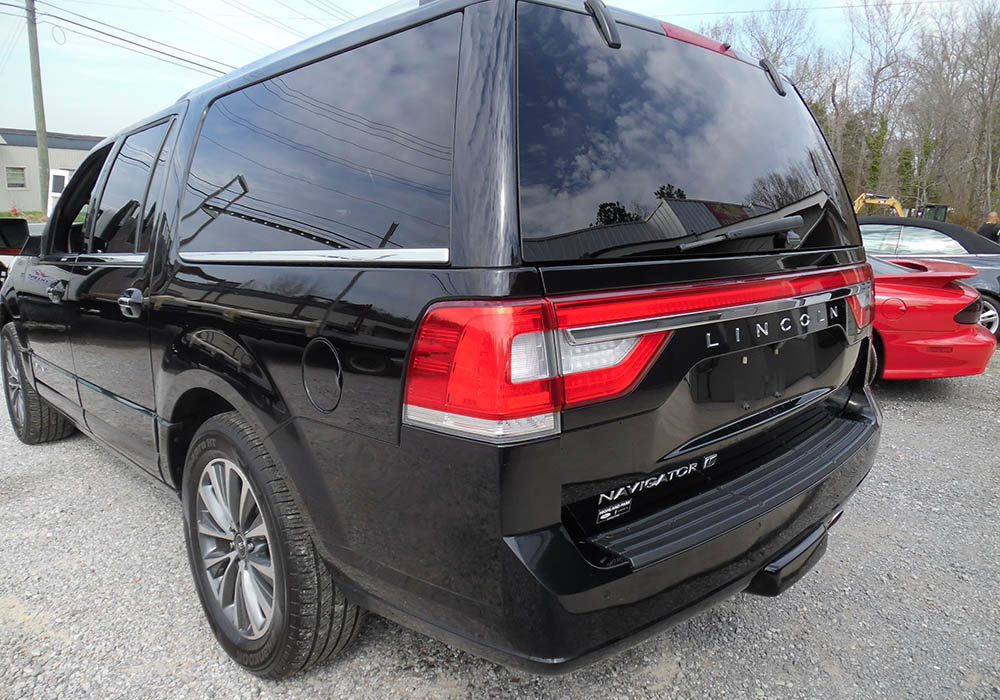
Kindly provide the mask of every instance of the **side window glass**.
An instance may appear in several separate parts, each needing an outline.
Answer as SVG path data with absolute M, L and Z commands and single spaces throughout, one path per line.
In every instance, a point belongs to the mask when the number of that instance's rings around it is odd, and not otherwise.
M 111 150 L 109 145 L 90 155 L 66 184 L 53 212 L 52 219 L 47 229 L 45 245 L 45 253 L 60 256 L 85 252 L 84 231 L 88 205 L 104 164 Z
M 900 233 L 900 225 L 865 224 L 860 227 L 864 246 L 867 252 L 874 254 L 889 255 L 895 254 Z
M 211 251 L 257 251 L 448 247 L 450 240 L 450 208 L 453 140 L 461 14 L 454 14 L 298 69 L 217 99 L 209 110 L 201 129 L 183 201 L 179 240 L 182 252 Z
M 901 255 L 963 255 L 967 252 L 958 242 L 945 234 L 934 230 L 919 227 L 903 226 L 902 233 L 897 253 Z
M 172 122 L 168 126 L 168 131 L 162 147 L 156 160 L 145 199 L 139 233 L 137 252 L 143 253 L 148 252 L 152 233 L 152 227 L 156 217 L 159 200 L 168 168 L 167 162 L 172 154 L 177 135 Z
M 98 206 L 93 215 L 95 221 L 91 236 L 90 253 L 135 253 L 141 214 L 139 210 L 148 184 L 151 171 L 158 155 L 169 124 L 165 122 L 131 135 L 124 142 L 114 161 Z

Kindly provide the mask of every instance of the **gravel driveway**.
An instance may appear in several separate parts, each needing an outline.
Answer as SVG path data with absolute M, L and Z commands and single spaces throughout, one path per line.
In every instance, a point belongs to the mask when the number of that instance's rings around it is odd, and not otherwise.
M 13 437 L 4 411 L 0 436 L 0 697 L 379 697 L 707 697 L 1000 697 L 1000 449 L 1000 352 L 984 377 L 891 383 L 877 387 L 885 413 L 882 449 L 874 470 L 832 533 L 828 554 L 804 580 L 776 600 L 740 596 L 616 657 L 565 677 L 540 679 L 508 671 L 369 615 L 358 643 L 343 658 L 283 684 L 261 681 L 231 663 L 216 644 L 199 608 L 184 554 L 178 502 L 169 491 L 80 435 L 55 444 L 27 448 Z

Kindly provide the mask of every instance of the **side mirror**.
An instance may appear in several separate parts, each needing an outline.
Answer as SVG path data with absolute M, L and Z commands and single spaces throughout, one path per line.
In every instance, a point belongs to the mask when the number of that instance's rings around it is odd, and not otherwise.
M 19 253 L 29 238 L 30 234 L 27 220 L 23 218 L 14 218 L 4 217 L 0 219 L 0 254 L 9 255 L 15 255 Z

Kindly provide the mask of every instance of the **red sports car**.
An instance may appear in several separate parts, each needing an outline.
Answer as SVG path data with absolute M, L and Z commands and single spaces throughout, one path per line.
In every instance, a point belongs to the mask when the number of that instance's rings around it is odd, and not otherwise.
M 933 378 L 981 374 L 989 362 L 996 345 L 996 337 L 979 322 L 981 309 L 980 295 L 976 290 L 958 280 L 975 276 L 976 270 L 965 265 L 940 261 L 911 259 L 890 261 L 868 256 L 875 275 L 875 344 L 882 378 L 889 379 Z

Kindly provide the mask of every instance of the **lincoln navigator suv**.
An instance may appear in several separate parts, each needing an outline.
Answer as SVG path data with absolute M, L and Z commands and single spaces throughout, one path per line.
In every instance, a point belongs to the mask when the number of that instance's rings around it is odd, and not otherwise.
M 28 239 L 2 289 L 2 373 L 10 419 L 20 440 L 39 444 L 80 430 L 179 493 L 190 571 L 218 643 L 240 664 L 263 677 L 286 677 L 335 655 L 355 637 L 361 610 L 369 610 L 488 659 L 541 673 L 571 670 L 740 592 L 775 596 L 801 577 L 826 551 L 828 531 L 872 466 L 881 422 L 870 392 L 872 280 L 850 200 L 825 138 L 795 88 L 773 65 L 667 23 L 608 8 L 598 0 L 436 0 L 417 2 L 321 34 L 188 93 L 172 106 L 98 144 L 71 179 L 41 237 Z

